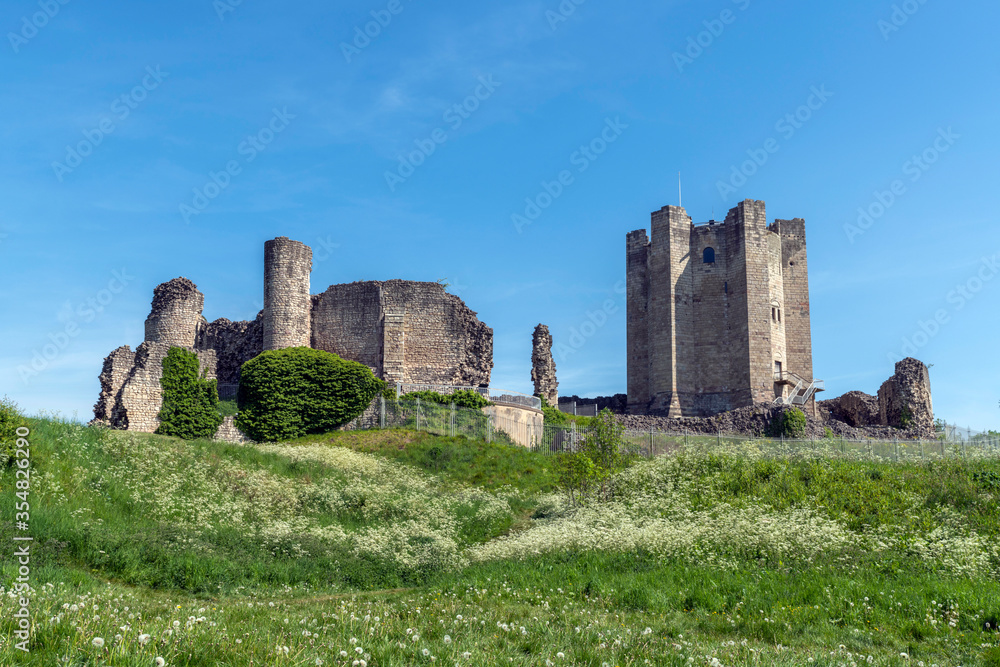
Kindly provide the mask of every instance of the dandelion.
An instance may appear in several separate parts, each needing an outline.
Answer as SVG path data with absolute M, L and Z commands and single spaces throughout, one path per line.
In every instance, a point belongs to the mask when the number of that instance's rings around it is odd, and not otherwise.
M 427 655 L 428 657 L 430 653 L 429 649 L 425 648 L 422 650 L 422 654 L 426 657 Z
M 450 645 L 452 642 L 452 640 L 449 635 L 445 635 L 443 639 L 443 641 L 446 645 Z
M 565 654 L 561 652 L 557 652 L 556 657 L 560 659 L 564 659 L 565 658 Z
M 321 667 L 324 664 L 322 659 L 320 658 L 316 658 L 315 665 L 317 665 L 317 667 Z
M 652 629 L 650 627 L 646 627 L 643 632 L 642 634 L 644 635 L 648 635 L 652 633 Z
M 105 643 L 104 639 L 100 637 L 95 637 L 92 641 L 93 646 L 99 649 L 103 648 Z
M 361 654 L 363 653 L 363 648 L 359 646 L 354 648 L 355 652 L 360 655 Z
M 471 658 L 471 652 L 470 652 L 467 651 L 462 653 L 462 657 L 465 659 L 467 659 Z
M 166 663 L 165 662 L 164 658 L 158 656 L 158 657 L 155 658 L 155 663 L 156 667 L 164 667 Z
M 340 653 L 341 658 L 347 658 L 349 654 L 348 653 L 346 650 L 341 650 Z

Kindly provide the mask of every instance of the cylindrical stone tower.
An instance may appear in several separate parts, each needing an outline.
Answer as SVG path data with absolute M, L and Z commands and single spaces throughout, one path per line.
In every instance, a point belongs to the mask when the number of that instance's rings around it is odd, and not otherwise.
M 198 324 L 201 320 L 204 303 L 204 297 L 193 282 L 186 278 L 181 277 L 159 285 L 154 290 L 151 312 L 145 323 L 145 341 L 190 348 L 194 347 Z
M 312 249 L 302 243 L 282 236 L 265 243 L 265 260 L 263 330 L 263 349 L 270 350 L 297 347 L 311 347 L 311 311 L 310 276 L 312 265 Z

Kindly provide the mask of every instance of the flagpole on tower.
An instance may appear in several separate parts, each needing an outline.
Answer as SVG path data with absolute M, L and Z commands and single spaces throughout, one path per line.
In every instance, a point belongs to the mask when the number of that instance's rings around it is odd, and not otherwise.
M 678 206 L 681 207 L 683 206 L 682 196 L 681 173 L 679 170 L 678 175 L 678 189 L 679 195 Z

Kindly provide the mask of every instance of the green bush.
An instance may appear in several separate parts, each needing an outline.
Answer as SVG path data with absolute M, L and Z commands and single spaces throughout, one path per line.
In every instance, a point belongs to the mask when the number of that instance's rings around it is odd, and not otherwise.
M 797 408 L 790 408 L 780 413 L 773 418 L 767 435 L 772 437 L 801 438 L 805 436 L 807 425 L 807 419 L 805 414 Z
M 454 403 L 456 407 L 478 409 L 491 405 L 490 401 L 479 393 L 472 390 L 465 389 L 457 390 L 451 394 L 446 394 L 430 391 L 422 391 L 412 392 L 405 394 L 401 397 L 404 400 L 412 400 L 419 399 L 424 401 L 447 405 Z
M 334 354 L 320 350 L 300 347 L 264 352 L 242 365 L 238 398 L 239 414 L 236 419 L 236 427 L 255 441 L 283 441 L 307 435 L 332 431 L 348 423 L 364 412 L 376 396 L 385 389 L 386 383 L 374 376 L 370 369 L 359 363 L 343 359 Z
M 218 409 L 219 401 L 216 380 L 206 380 L 200 372 L 200 366 L 197 354 L 179 347 L 172 347 L 162 362 L 163 372 L 160 382 L 163 392 L 163 403 L 159 413 L 160 425 L 155 433 L 190 440 L 213 437 L 224 419 Z
M 24 425 L 24 419 L 17 405 L 10 399 L 5 396 L 0 401 L 0 465 L 7 466 L 13 461 L 17 436 L 16 429 Z

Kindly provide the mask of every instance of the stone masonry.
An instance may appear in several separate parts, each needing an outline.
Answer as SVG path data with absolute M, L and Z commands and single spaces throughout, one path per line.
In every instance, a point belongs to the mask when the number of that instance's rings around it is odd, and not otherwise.
M 309 347 L 311 334 L 310 312 L 311 308 L 310 285 L 310 275 L 312 267 L 312 250 L 301 242 L 289 240 L 286 236 L 265 242 L 264 271 L 263 347 L 265 351 L 293 347 Z
M 628 409 L 632 413 L 674 417 L 707 416 L 788 396 L 795 383 L 792 373 L 810 383 L 813 378 L 805 223 L 802 219 L 778 220 L 768 226 L 764 201 L 746 200 L 730 211 L 724 221 L 695 225 L 682 207 L 668 206 L 652 214 L 652 238 L 643 229 L 627 234 Z
M 926 437 L 934 438 L 934 417 L 928 367 L 919 360 L 908 358 L 896 363 L 894 375 L 881 385 L 876 397 L 855 390 L 837 398 L 820 402 L 818 407 L 832 419 L 842 421 L 854 427 L 889 427 L 919 432 Z
M 202 314 L 205 299 L 191 280 L 181 277 L 155 287 L 151 311 L 145 323 L 145 341 L 163 343 L 168 345 L 189 348 L 194 346 L 197 331 L 204 321 Z
M 162 361 L 171 347 L 182 347 L 196 352 L 208 377 L 229 384 L 238 384 L 241 365 L 266 350 L 300 346 L 325 350 L 369 366 L 378 376 L 391 383 L 441 384 L 488 387 L 493 365 L 493 332 L 457 297 L 446 292 L 441 284 L 408 281 L 362 282 L 333 286 L 321 295 L 309 295 L 312 250 L 306 245 L 281 237 L 265 244 L 264 308 L 253 321 L 234 322 L 224 318 L 208 323 L 202 315 L 204 298 L 192 281 L 180 277 L 156 287 L 146 327 L 146 340 L 133 352 L 129 346 L 119 347 L 106 358 L 100 375 L 101 393 L 94 409 L 95 421 L 114 428 L 150 432 L 158 428 L 161 393 Z
M 558 384 L 556 376 L 556 368 L 552 353 L 552 337 L 547 326 L 540 324 L 534 329 L 533 340 L 532 363 L 531 377 L 534 384 L 534 394 L 543 398 L 549 406 L 558 407 Z

